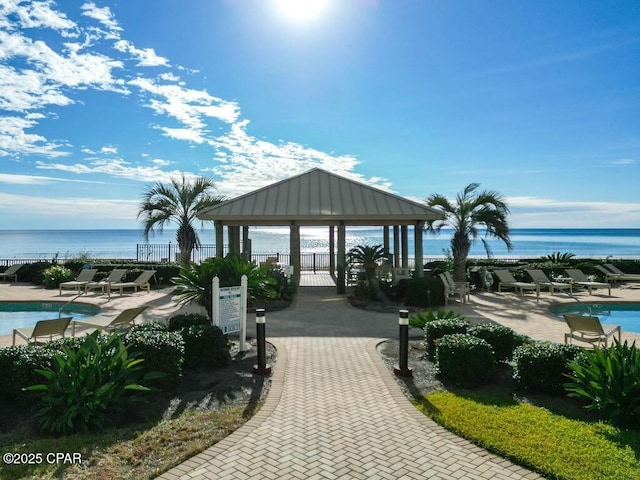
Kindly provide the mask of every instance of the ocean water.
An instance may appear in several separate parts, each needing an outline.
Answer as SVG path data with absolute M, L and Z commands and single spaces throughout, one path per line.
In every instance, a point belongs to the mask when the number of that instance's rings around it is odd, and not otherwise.
M 122 258 L 135 259 L 137 255 L 137 245 L 146 243 L 142 235 L 142 230 L 124 229 L 120 230 L 8 230 L 0 231 L 0 258 L 50 259 L 56 256 L 60 259 L 76 258 L 84 255 L 94 258 Z M 609 256 L 617 258 L 640 258 L 640 229 L 511 229 L 511 238 L 514 248 L 509 252 L 501 241 L 488 240 L 495 258 L 535 258 L 555 252 L 570 252 L 579 257 L 603 258 Z M 258 254 L 289 253 L 289 233 L 287 227 L 252 227 L 249 236 L 252 242 L 252 252 Z M 328 227 L 301 227 L 301 253 L 328 253 L 329 231 Z M 360 244 L 376 245 L 382 243 L 382 227 L 347 227 L 347 249 Z M 441 257 L 448 248 L 452 232 L 444 230 L 438 235 L 424 234 L 423 247 L 425 258 Z M 149 239 L 148 243 L 170 245 L 175 249 L 175 230 L 166 230 Z M 203 244 L 213 244 L 215 240 L 214 230 L 199 230 L 200 239 Z M 482 243 L 479 239 L 472 247 L 471 256 L 487 258 Z M 414 250 L 413 231 L 409 228 L 409 253 Z

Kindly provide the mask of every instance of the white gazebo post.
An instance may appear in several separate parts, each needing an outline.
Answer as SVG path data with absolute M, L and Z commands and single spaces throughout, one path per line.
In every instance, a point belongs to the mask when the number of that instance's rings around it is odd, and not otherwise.
M 423 277 L 424 273 L 423 246 L 423 234 L 424 222 L 418 221 L 414 226 L 415 268 L 415 277 Z
M 300 281 L 300 276 L 301 272 L 300 265 L 300 226 L 293 220 L 290 225 L 290 260 L 289 264 L 293 267 L 292 280 L 293 288 L 297 291 Z
M 338 226 L 338 240 L 337 263 L 337 268 L 336 285 L 338 294 L 342 294 L 346 293 L 346 231 L 344 223 L 342 220 Z

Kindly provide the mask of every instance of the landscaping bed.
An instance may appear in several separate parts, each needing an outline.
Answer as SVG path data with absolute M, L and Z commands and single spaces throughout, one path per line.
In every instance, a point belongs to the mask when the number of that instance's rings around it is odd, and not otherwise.
M 32 465 L 10 466 L 0 463 L 0 478 L 7 479 L 29 478 L 34 479 L 56 478 L 61 475 L 70 479 L 123 478 L 152 478 L 217 442 L 237 429 L 256 413 L 265 399 L 270 387 L 270 377 L 252 375 L 253 366 L 257 363 L 255 341 L 247 342 L 252 347 L 245 352 L 239 352 L 238 342 L 233 340 L 230 353 L 232 360 L 228 366 L 208 371 L 186 371 L 182 380 L 169 388 L 148 393 L 147 402 L 138 405 L 123 418 L 113 419 L 120 424 L 91 434 L 79 433 L 57 438 L 39 433 L 29 407 L 19 407 L 12 404 L 0 406 L 4 410 L 0 420 L 0 449 L 1 453 L 78 452 L 82 455 L 82 465 Z M 267 343 L 267 363 L 274 365 L 277 351 Z

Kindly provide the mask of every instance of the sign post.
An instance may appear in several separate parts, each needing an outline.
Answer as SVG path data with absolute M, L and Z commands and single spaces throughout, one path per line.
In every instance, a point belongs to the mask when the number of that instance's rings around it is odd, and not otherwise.
M 239 332 L 239 347 L 240 351 L 246 351 L 246 323 L 247 301 L 247 278 L 244 274 L 241 279 L 241 286 L 219 287 L 219 277 L 214 277 L 212 284 L 212 306 L 213 324 L 221 329 L 223 334 L 227 334 Z

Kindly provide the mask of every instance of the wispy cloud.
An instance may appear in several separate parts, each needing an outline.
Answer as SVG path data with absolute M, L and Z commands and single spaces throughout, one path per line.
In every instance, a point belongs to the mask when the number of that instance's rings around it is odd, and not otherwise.
M 0 156 L 16 156 L 21 154 L 32 155 L 39 155 L 47 157 L 60 157 L 68 155 L 68 152 L 59 150 L 67 145 L 49 141 L 44 137 L 40 135 L 26 132 L 36 125 L 36 121 L 18 117 L 10 116 L 0 116 Z
M 216 160 L 221 164 L 212 170 L 223 180 L 219 182 L 224 194 L 231 195 L 242 194 L 316 167 L 320 167 L 343 176 L 387 190 L 391 190 L 391 183 L 381 178 L 367 178 L 353 170 L 360 163 L 354 156 L 344 155 L 334 155 L 291 142 L 283 142 L 276 144 L 253 137 L 247 133 L 248 120 L 243 120 L 232 125 L 230 132 L 209 142 L 216 148 Z
M 28 215 L 32 213 L 39 215 L 49 215 L 58 218 L 65 216 L 70 216 L 74 218 L 84 217 L 91 218 L 95 217 L 95 212 L 100 211 L 101 223 L 108 219 L 134 220 L 140 203 L 135 200 L 119 200 L 88 198 L 54 198 L 0 193 L 0 209 L 8 211 L 21 211 Z
M 606 163 L 609 165 L 634 165 L 637 163 L 635 159 L 626 158 L 624 159 L 614 160 Z
M 88 1 L 80 7 L 83 18 L 76 23 L 57 10 L 54 1 L 3 1 L 7 7 L 0 9 L 0 26 L 7 26 L 0 34 L 0 108 L 14 114 L 0 119 L 0 156 L 26 157 L 37 154 L 36 168 L 80 175 L 100 174 L 140 181 L 167 181 L 182 172 L 162 169 L 170 164 L 157 159 L 142 165 L 120 158 L 103 158 L 119 154 L 116 147 L 75 146 L 69 141 L 53 141 L 38 132 L 39 122 L 54 116 L 57 110 L 80 102 L 81 92 L 89 89 L 108 92 L 140 102 L 156 114 L 152 129 L 171 139 L 211 147 L 212 165 L 209 170 L 219 176 L 218 184 L 229 194 L 237 194 L 318 166 L 366 183 L 390 190 L 391 184 L 383 178 L 366 178 L 354 171 L 360 162 L 353 156 L 328 153 L 296 143 L 282 141 L 275 143 L 249 135 L 247 128 L 250 120 L 241 118 L 241 109 L 237 102 L 223 99 L 202 89 L 189 88 L 177 73 L 184 72 L 194 75 L 198 71 L 175 65 L 150 47 L 136 45 L 129 40 L 111 9 Z M 56 33 L 63 39 L 56 48 L 55 43 L 30 38 L 28 29 L 36 26 Z M 49 160 L 71 155 L 74 148 L 91 157 L 70 163 Z M 137 90 L 141 95 L 130 95 Z
M 511 209 L 515 221 L 523 226 L 532 227 L 547 227 L 551 226 L 572 227 L 591 225 L 595 227 L 601 227 L 625 225 L 635 225 L 640 223 L 640 203 L 626 202 L 561 201 L 547 198 L 520 196 L 506 197 L 507 203 Z
M 135 47 L 131 42 L 125 40 L 121 40 L 113 44 L 117 50 L 131 54 L 134 59 L 138 60 L 137 65 L 147 67 L 168 66 L 169 64 L 168 60 L 164 57 L 158 56 L 152 48 L 146 48 L 140 49 Z
M 0 183 L 19 185 L 39 185 L 50 184 L 60 182 L 90 183 L 94 184 L 99 183 L 106 183 L 104 182 L 90 181 L 86 180 L 51 177 L 30 175 L 16 174 L 8 174 L 0 173 Z
M 101 159 L 97 159 L 84 164 L 79 163 L 73 164 L 49 163 L 41 161 L 36 162 L 37 168 L 45 170 L 54 170 L 81 175 L 96 174 L 103 174 L 115 177 L 145 182 L 167 182 L 182 175 L 182 172 L 177 170 L 165 171 L 155 166 L 147 166 L 133 165 L 122 159 L 113 159 L 107 160 Z M 185 174 L 186 178 L 190 179 L 196 176 L 193 174 Z

